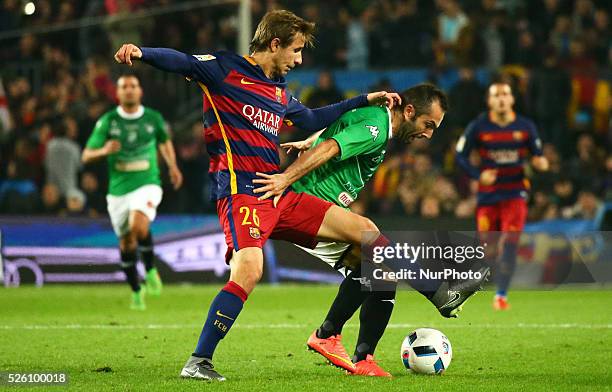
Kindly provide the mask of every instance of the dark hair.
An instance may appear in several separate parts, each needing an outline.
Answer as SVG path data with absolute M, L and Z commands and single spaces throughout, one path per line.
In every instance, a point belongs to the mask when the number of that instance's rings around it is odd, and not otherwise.
M 314 39 L 314 32 L 315 24 L 307 21 L 286 10 L 274 10 L 266 13 L 258 24 L 256 31 L 249 47 L 251 53 L 263 51 L 267 50 L 272 40 L 276 38 L 280 39 L 280 43 L 281 47 L 287 47 L 292 43 L 296 35 L 300 34 L 304 37 L 306 46 L 312 46 Z
M 444 112 L 448 112 L 448 100 L 446 94 L 441 90 L 432 84 L 424 83 L 412 87 L 406 90 L 401 93 L 402 103 L 397 108 L 403 111 L 407 104 L 412 105 L 415 109 L 415 113 L 416 117 L 422 114 L 430 112 L 432 104 L 437 101 Z

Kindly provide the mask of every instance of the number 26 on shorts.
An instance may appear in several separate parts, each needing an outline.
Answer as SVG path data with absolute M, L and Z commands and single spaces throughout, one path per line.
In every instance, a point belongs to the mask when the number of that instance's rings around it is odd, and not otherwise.
M 245 206 L 241 206 L 239 210 L 240 214 L 243 214 L 243 219 L 241 224 L 244 226 L 245 225 L 251 225 L 253 224 L 258 227 L 260 226 L 260 221 L 256 209 L 252 209 L 252 211 L 249 207 Z M 249 220 L 252 219 L 252 222 Z

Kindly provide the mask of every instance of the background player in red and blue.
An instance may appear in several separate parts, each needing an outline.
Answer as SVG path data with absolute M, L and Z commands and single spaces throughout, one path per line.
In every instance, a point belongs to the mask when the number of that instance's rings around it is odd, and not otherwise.
M 278 133 L 284 121 L 293 123 L 304 130 L 317 131 L 326 127 L 347 111 L 361 106 L 386 104 L 393 105 L 394 100 L 400 101 L 399 94 L 382 92 L 363 95 L 318 109 L 311 110 L 303 105 L 287 91 L 284 76 L 302 62 L 302 49 L 313 42 L 314 24 L 306 21 L 288 11 L 278 10 L 266 13 L 260 22 L 250 46 L 251 56 L 242 56 L 225 51 L 202 55 L 190 55 L 167 48 L 140 48 L 133 44 L 124 44 L 115 55 L 117 62 L 131 65 L 134 58 L 163 70 L 180 74 L 197 82 L 203 93 L 203 108 L 204 136 L 210 159 L 211 196 L 216 203 L 220 222 L 225 234 L 231 271 L 229 281 L 212 302 L 196 348 L 180 373 L 182 377 L 222 381 L 226 379 L 213 368 L 212 358 L 217 345 L 226 335 L 243 308 L 244 303 L 263 274 L 263 246 L 268 238 L 287 240 L 299 245 L 312 248 L 319 237 L 361 245 L 361 231 L 378 232 L 377 228 L 372 221 L 306 193 L 286 192 L 277 204 L 277 200 L 259 200 L 253 192 L 256 173 L 274 174 L 279 172 Z M 367 245 L 375 246 L 379 238 L 375 237 Z
M 476 212 L 477 228 L 479 232 L 491 233 L 486 237 L 494 241 L 489 241 L 488 248 L 497 259 L 495 271 L 497 290 L 493 305 L 496 310 L 508 310 L 507 292 L 516 263 L 516 252 L 520 235 L 526 221 L 529 181 L 525 176 L 524 167 L 529 157 L 532 166 L 539 171 L 547 171 L 549 166 L 547 159 L 542 156 L 542 146 L 534 123 L 529 119 L 515 113 L 513 109 L 514 99 L 510 85 L 503 82 L 495 82 L 489 87 L 487 99 L 489 111 L 482 114 L 469 124 L 457 144 L 457 162 L 472 178 L 479 181 L 478 192 L 478 204 Z M 480 166 L 476 167 L 470 163 L 470 154 L 475 148 L 481 160 Z M 497 248 L 501 251 L 499 258 Z

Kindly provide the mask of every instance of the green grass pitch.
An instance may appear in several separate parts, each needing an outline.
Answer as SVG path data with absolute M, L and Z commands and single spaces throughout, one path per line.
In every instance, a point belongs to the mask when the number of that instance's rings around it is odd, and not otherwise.
M 612 318 L 610 310 L 611 290 L 511 291 L 512 309 L 504 314 L 491 310 L 491 292 L 480 293 L 467 303 L 459 319 L 442 319 L 426 300 L 413 292 L 399 292 L 391 323 L 377 350 L 377 360 L 395 377 L 382 379 L 348 376 L 336 368 L 325 364 L 321 357 L 306 350 L 304 341 L 322 320 L 337 288 L 333 286 L 303 285 L 260 286 L 253 293 L 233 329 L 217 350 L 214 364 L 229 381 L 210 385 L 193 380 L 179 379 L 178 373 L 195 345 L 208 305 L 220 286 L 167 286 L 161 298 L 149 298 L 146 313 L 128 310 L 129 291 L 122 285 L 102 286 L 48 286 L 40 289 L 29 287 L 0 290 L 0 371 L 67 371 L 70 378 L 69 389 L 93 391 L 104 390 L 141 390 L 292 391 L 397 391 L 474 391 L 521 390 L 525 391 L 612 390 Z M 419 376 L 408 373 L 401 364 L 399 349 L 403 337 L 414 328 L 427 326 L 439 329 L 449 336 L 455 355 L 449 368 L 442 376 Z M 356 340 L 358 318 L 354 317 L 344 329 L 344 343 L 351 354 Z M 66 387 L 51 387 L 60 391 Z

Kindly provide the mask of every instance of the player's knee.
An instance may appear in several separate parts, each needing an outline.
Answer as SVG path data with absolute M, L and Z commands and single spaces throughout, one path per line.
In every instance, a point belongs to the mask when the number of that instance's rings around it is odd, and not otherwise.
M 147 237 L 148 231 L 149 233 L 149 228 L 147 222 L 139 221 L 137 221 L 131 226 L 130 231 L 133 236 L 134 236 L 135 240 L 141 240 Z
M 256 267 L 249 271 L 251 272 L 247 276 L 250 286 L 254 287 L 261 279 L 263 275 L 263 269 L 260 267 Z
M 361 229 L 362 231 L 375 232 L 379 233 L 379 230 L 375 223 L 371 220 L 368 218 L 363 217 L 362 220 L 362 224 L 363 228 Z
M 239 257 L 234 257 L 230 263 L 232 271 L 230 277 L 230 279 L 238 284 L 248 293 L 250 293 L 263 276 L 263 262 L 258 255 L 251 255 L 243 254 Z

